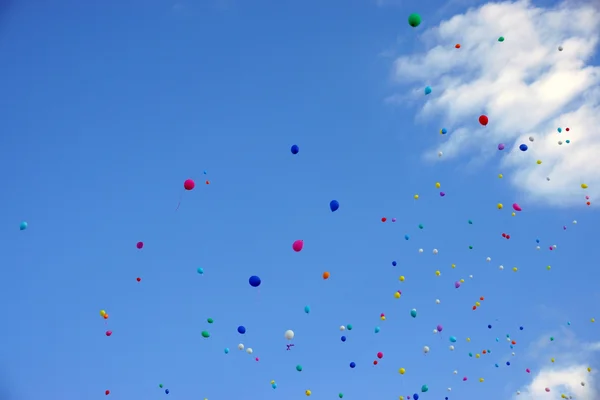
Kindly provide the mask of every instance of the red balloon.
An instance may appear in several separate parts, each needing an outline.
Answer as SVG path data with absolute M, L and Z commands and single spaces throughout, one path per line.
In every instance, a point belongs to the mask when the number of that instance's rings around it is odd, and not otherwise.
M 105 393 L 105 395 L 109 395 L 110 394 L 110 390 L 106 390 Z
M 485 115 L 481 115 L 479 118 L 479 123 L 484 126 L 486 126 L 488 124 L 489 120 L 487 116 Z
M 191 179 L 187 179 L 184 183 L 184 189 L 189 191 L 194 189 L 195 185 L 195 182 Z
M 378 363 L 377 359 L 376 361 L 375 359 L 373 362 L 373 365 L 377 365 Z
M 136 282 L 140 282 L 141 280 L 141 278 L 139 277 L 135 279 L 138 281 Z
M 137 249 L 142 249 L 144 245 L 144 243 L 140 241 L 139 243 L 138 241 L 136 245 Z
M 383 358 L 383 353 L 382 352 L 378 352 L 377 355 L 377 356 L 379 359 Z

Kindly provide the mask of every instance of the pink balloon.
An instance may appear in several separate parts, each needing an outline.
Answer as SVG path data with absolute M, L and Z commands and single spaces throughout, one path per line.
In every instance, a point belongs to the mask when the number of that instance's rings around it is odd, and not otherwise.
M 519 212 L 522 211 L 521 206 L 520 208 L 519 204 L 515 203 L 513 203 L 513 208 L 514 210 Z
M 545 388 L 546 393 L 547 392 L 550 392 L 550 389 L 549 388 Z
M 293 244 L 293 246 L 292 247 L 295 252 L 300 252 L 303 248 L 303 240 L 296 240 Z
M 467 377 L 463 377 L 463 381 L 467 381 Z
M 108 330 L 107 332 L 106 330 L 106 336 L 111 336 L 112 335 L 112 331 Z
M 586 195 L 585 198 L 587 200 L 589 200 L 590 196 L 588 195 Z
M 461 284 L 460 281 L 456 281 L 454 285 L 456 289 L 460 288 Z
M 137 249 L 142 249 L 144 245 L 144 243 L 140 241 L 139 243 L 138 241 L 136 245 Z
M 529 368 L 527 368 L 526 371 L 528 373 L 530 373 L 531 372 Z

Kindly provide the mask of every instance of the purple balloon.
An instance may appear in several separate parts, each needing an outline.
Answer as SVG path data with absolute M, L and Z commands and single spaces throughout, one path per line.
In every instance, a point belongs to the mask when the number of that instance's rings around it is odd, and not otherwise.
M 454 285 L 456 287 L 454 288 L 459 288 L 461 285 L 460 281 L 456 281 Z
M 445 192 L 440 192 L 440 196 L 443 197 L 445 196 Z
M 442 332 L 443 328 L 443 326 L 441 325 L 437 325 L 437 330 L 438 332 Z
M 501 143 L 502 144 L 498 144 L 498 150 L 503 150 L 505 149 L 505 145 Z

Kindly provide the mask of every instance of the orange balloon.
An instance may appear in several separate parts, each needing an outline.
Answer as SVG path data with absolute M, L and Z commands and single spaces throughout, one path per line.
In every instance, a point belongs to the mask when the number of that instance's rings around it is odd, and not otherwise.
M 330 273 L 328 272 L 324 272 L 322 276 L 325 280 L 329 278 L 330 277 Z
M 488 353 L 487 352 L 485 349 L 481 352 L 484 354 Z
M 455 47 L 457 49 L 458 49 L 462 46 L 460 44 L 456 44 Z
M 108 319 L 109 317 L 108 313 L 105 313 L 103 316 L 104 319 Z
M 516 345 L 516 341 L 513 340 L 511 343 L 512 345 Z

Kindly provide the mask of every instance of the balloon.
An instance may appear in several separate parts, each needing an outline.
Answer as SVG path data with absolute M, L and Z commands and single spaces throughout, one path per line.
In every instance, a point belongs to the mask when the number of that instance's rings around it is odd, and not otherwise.
M 416 318 L 417 314 L 417 310 L 416 309 L 412 309 L 410 312 L 411 317 Z
M 409 15 L 408 22 L 411 27 L 416 27 L 420 25 L 421 21 L 421 17 L 419 14 L 415 13 Z
M 418 400 L 419 399 L 419 395 L 415 393 L 414 395 L 413 393 L 413 398 L 414 400 Z
M 238 350 L 244 350 L 244 346 L 241 342 L 239 345 L 238 343 Z
M 562 46 L 558 46 L 558 51 L 563 51 L 563 47 Z
M 24 221 L 20 223 L 20 230 L 22 231 L 27 229 L 28 225 L 28 223 Z
M 428 353 L 430 350 L 431 349 L 427 346 L 425 346 L 424 345 L 423 350 L 424 353 Z
M 437 325 L 437 328 L 436 328 L 438 332 L 442 332 L 443 328 L 443 326 L 441 325 Z
M 355 362 L 351 362 L 350 364 L 350 368 L 355 368 L 356 365 Z
M 400 368 L 399 371 L 400 374 L 403 375 L 404 375 L 406 371 L 405 368 Z
M 504 42 L 505 38 L 502 36 L 501 36 L 498 38 L 498 42 Z
M 484 126 L 486 126 L 488 124 L 489 120 L 487 116 L 485 115 L 481 115 L 479 118 L 479 123 Z
M 110 390 L 106 390 L 105 393 L 105 395 L 109 395 L 110 394 Z
M 296 368 L 297 371 L 300 372 L 304 369 L 303 368 L 301 365 L 297 365 Z
M 291 146 L 291 153 L 295 155 L 296 153 L 297 155 L 299 151 L 299 147 L 295 144 Z
M 261 285 L 261 279 L 257 276 L 251 276 L 249 279 L 249 284 L 253 287 L 257 287 Z
M 447 133 L 447 129 L 446 128 L 442 128 L 440 132 L 442 134 L 446 134 Z
M 521 144 L 519 147 L 520 150 L 524 152 L 528 150 L 528 146 L 525 144 Z
M 522 210 L 518 203 L 513 203 L 513 205 L 512 206 L 514 210 L 519 212 L 522 211 Z
M 203 268 L 198 268 L 197 271 L 197 273 L 202 275 L 204 273 Z
M 311 395 L 311 391 L 310 390 L 306 390 L 305 392 L 306 396 L 310 396 Z
M 300 252 L 303 248 L 303 240 L 297 240 L 293 243 L 292 247 L 295 252 Z
M 310 308 L 309 306 L 305 306 L 304 308 L 304 312 L 308 314 L 309 312 L 310 314 Z
M 341 341 L 344 342 L 348 339 L 344 336 L 341 336 Z
M 327 272 L 323 272 L 322 276 L 324 280 L 326 280 L 330 277 L 330 273 L 326 271 Z
M 449 340 L 451 341 L 449 342 L 455 343 L 457 340 L 458 339 L 454 336 L 450 336 Z
M 286 332 L 285 330 L 284 336 L 287 340 L 291 340 L 293 339 L 295 335 L 293 331 L 291 330 L 287 330 Z
M 184 183 L 184 189 L 188 191 L 189 191 L 193 190 L 195 186 L 195 182 L 191 179 L 186 179 Z
M 106 331 L 105 335 L 108 337 L 112 335 L 112 331 L 108 330 L 109 331 Z
M 501 143 L 502 144 L 498 144 L 498 150 L 503 150 L 505 149 L 505 145 Z
M 423 392 L 427 392 L 429 388 L 428 387 L 427 385 L 423 385 L 421 388 L 422 393 Z
M 383 358 L 383 354 L 382 352 L 378 352 L 377 355 L 378 358 L 381 359 Z
M 142 249 L 144 245 L 144 243 L 140 241 L 141 242 L 137 242 L 136 247 L 138 249 Z
M 454 285 L 456 289 L 460 288 L 461 284 L 461 283 L 460 281 L 456 281 Z
M 332 200 L 330 203 L 330 210 L 333 212 L 337 211 L 339 208 L 339 202 L 336 200 Z
M 207 331 L 202 331 L 202 333 L 201 334 L 203 338 L 208 338 L 210 337 L 210 333 Z
M 246 328 L 243 326 L 238 326 L 237 331 L 241 334 L 245 334 L 246 332 Z M 242 348 L 243 350 L 243 347 Z
M 230 352 L 229 348 L 225 348 L 224 351 L 225 354 L 228 354 Z
M 432 92 L 432 88 L 430 86 L 426 86 L 424 90 L 425 95 L 427 95 L 431 93 Z

